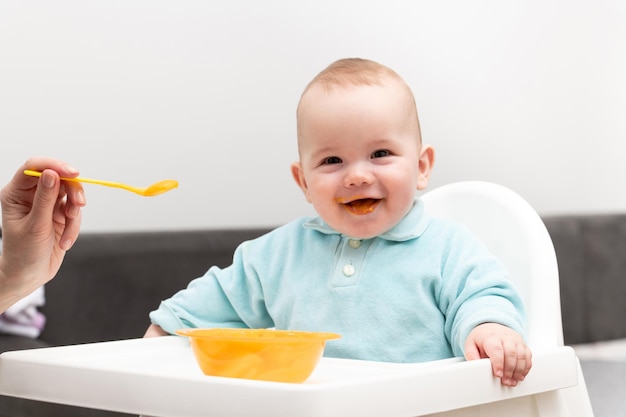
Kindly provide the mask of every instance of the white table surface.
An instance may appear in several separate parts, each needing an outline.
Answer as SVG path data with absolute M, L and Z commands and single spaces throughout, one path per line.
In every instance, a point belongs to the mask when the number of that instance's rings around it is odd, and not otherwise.
M 0 355 L 0 394 L 65 404 L 129 413 L 169 417 L 248 417 L 255 416 L 342 417 L 356 415 L 363 417 L 409 417 L 476 405 L 495 400 L 520 397 L 572 386 L 577 383 L 577 363 L 573 349 L 566 347 L 534 353 L 532 370 L 527 379 L 515 388 L 502 387 L 499 381 L 492 377 L 489 360 L 465 362 L 455 359 L 419 364 L 395 364 L 326 358 L 322 358 L 312 376 L 302 384 L 281 383 L 205 376 L 198 368 L 186 338 L 169 336 L 149 339 L 137 339 L 9 352 Z

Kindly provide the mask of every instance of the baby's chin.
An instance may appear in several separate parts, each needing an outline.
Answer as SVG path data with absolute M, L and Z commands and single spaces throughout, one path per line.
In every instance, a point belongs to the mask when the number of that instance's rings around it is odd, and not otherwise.
M 377 209 L 374 213 L 363 215 L 350 215 L 349 219 L 343 218 L 343 221 L 333 223 L 327 222 L 333 229 L 345 236 L 355 239 L 363 240 L 377 237 L 392 230 L 406 215 L 399 212 L 391 213 L 378 212 Z

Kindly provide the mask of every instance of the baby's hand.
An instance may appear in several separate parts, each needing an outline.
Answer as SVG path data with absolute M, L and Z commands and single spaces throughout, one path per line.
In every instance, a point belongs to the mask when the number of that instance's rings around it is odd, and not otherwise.
M 485 323 L 474 328 L 470 333 L 465 343 L 465 356 L 467 360 L 490 358 L 494 376 L 500 378 L 503 385 L 510 386 L 516 386 L 518 382 L 524 380 L 532 365 L 532 353 L 520 334 L 505 326 L 494 323 Z

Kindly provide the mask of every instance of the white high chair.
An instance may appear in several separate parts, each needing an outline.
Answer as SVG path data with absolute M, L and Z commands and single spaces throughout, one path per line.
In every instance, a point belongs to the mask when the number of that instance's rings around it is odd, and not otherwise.
M 475 417 L 528 416 L 547 417 L 594 417 L 579 363 L 572 348 L 563 346 L 557 262 L 551 239 L 539 216 L 525 200 L 506 188 L 486 182 L 460 182 L 438 188 L 423 195 L 427 211 L 433 216 L 453 219 L 467 225 L 508 268 L 526 303 L 528 319 L 528 342 L 533 351 L 533 367 L 526 379 L 514 388 L 502 386 L 492 375 L 489 359 L 466 361 L 459 358 L 416 364 L 397 364 L 330 358 L 322 358 L 312 377 L 303 384 L 287 384 L 229 378 L 205 377 L 194 362 L 187 340 L 175 336 L 146 339 L 138 339 L 0 353 L 0 394 L 85 407 L 164 417 L 293 417 L 413 417 L 418 416 Z
M 506 265 L 513 281 L 522 295 L 527 309 L 527 342 L 534 353 L 549 351 L 563 346 L 558 267 L 555 251 L 549 234 L 539 215 L 523 198 L 506 187 L 483 181 L 465 181 L 445 185 L 423 194 L 426 210 L 431 216 L 451 219 L 464 224 Z M 549 392 L 534 396 L 535 408 L 521 412 L 519 403 L 512 406 L 508 411 L 506 401 L 498 406 L 498 413 L 529 416 L 566 416 L 589 417 L 593 414 L 580 365 L 577 358 L 578 385 L 554 392 Z M 451 414 L 453 415 L 486 415 L 472 412 Z M 478 407 L 484 410 L 490 408 L 488 404 Z

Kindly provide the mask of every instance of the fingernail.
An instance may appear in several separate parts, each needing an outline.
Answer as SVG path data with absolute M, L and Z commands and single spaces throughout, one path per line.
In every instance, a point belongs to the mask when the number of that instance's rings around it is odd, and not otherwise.
M 45 187 L 49 188 L 53 188 L 55 186 L 55 182 L 56 180 L 55 176 L 49 173 L 44 172 L 42 176 L 42 183 Z
M 77 173 L 79 171 L 71 165 L 67 164 L 64 167 L 67 172 L 71 174 Z
M 72 247 L 73 243 L 71 239 L 65 239 L 60 242 L 60 246 L 62 250 L 67 251 Z
M 76 194 L 77 203 L 84 205 L 86 202 L 85 196 L 83 191 L 81 190 L 79 190 Z

